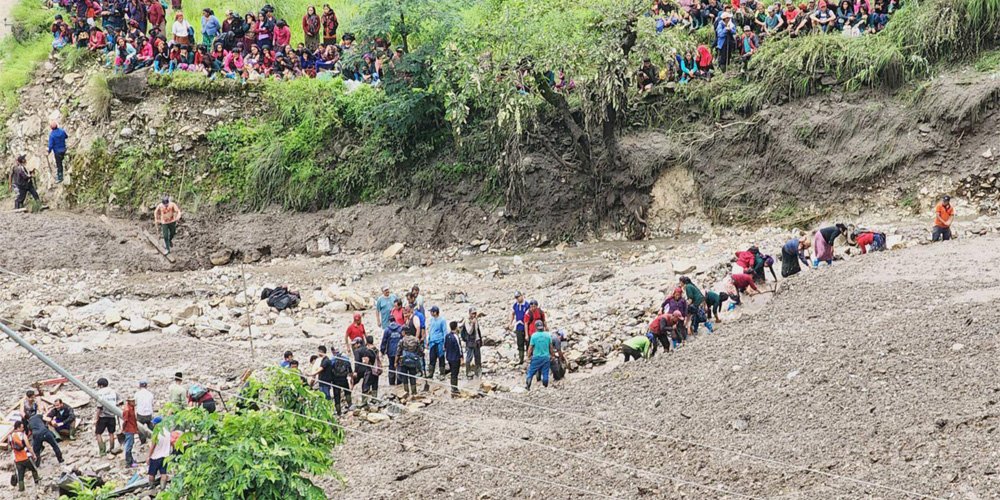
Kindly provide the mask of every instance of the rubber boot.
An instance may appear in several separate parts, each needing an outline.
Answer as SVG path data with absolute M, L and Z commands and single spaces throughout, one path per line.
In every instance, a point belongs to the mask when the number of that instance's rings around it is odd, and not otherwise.
M 518 363 L 519 365 L 524 363 L 524 350 L 519 350 L 519 359 Z
M 101 455 L 105 455 L 107 452 L 106 446 L 104 442 L 102 441 L 98 441 L 99 451 Z

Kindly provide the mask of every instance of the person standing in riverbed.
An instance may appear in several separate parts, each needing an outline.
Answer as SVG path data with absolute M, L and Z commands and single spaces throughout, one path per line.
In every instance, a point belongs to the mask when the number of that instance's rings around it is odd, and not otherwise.
M 168 256 L 171 252 L 173 239 L 176 233 L 177 223 L 181 216 L 181 212 L 178 206 L 170 200 L 169 196 L 164 196 L 159 204 L 154 211 L 154 221 L 160 228 L 164 242 L 166 253 Z
M 950 203 L 950 196 L 945 195 L 935 208 L 935 217 L 934 226 L 932 234 L 932 241 L 946 241 L 952 239 L 952 233 L 950 228 L 954 219 L 955 212 Z
M 15 190 L 15 202 L 14 206 L 15 210 L 23 208 L 24 202 L 29 193 L 36 202 L 40 200 L 33 183 L 33 177 L 26 167 L 26 159 L 24 155 L 20 155 L 16 158 L 16 162 L 9 177 L 8 184 L 10 189 Z

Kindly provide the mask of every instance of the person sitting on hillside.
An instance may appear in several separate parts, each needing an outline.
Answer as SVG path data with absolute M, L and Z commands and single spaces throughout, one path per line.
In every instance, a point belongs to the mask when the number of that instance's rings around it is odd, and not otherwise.
M 107 40 L 104 31 L 99 27 L 96 26 L 91 28 L 87 48 L 91 51 L 102 51 L 107 48 Z
M 696 78 L 698 71 L 698 66 L 693 52 L 689 50 L 685 52 L 680 64 L 680 83 L 686 83 Z
M 767 11 L 764 28 L 763 32 L 764 36 L 771 36 L 783 30 L 787 24 L 784 16 L 778 4 L 774 4 L 767 7 Z
M 714 70 L 713 57 L 707 46 L 703 45 L 698 45 L 695 57 L 698 69 L 696 75 L 698 78 L 707 80 L 711 79 Z
M 642 65 L 637 72 L 636 77 L 637 84 L 640 92 L 650 91 L 659 81 L 659 70 L 653 65 L 648 57 L 643 59 Z
M 836 11 L 837 20 L 836 25 L 839 30 L 851 33 L 856 25 L 859 24 L 859 19 L 855 14 L 853 4 L 848 0 L 842 0 Z
M 72 36 L 74 41 L 74 45 L 78 48 L 87 48 L 89 43 L 90 28 L 84 19 L 81 19 L 74 16 L 73 19 Z
M 131 66 L 136 55 L 136 50 L 131 41 L 123 38 L 119 38 L 115 52 L 114 69 L 115 73 L 123 74 L 126 73 L 131 72 Z
M 810 32 L 812 25 L 812 21 L 808 7 L 805 3 L 800 3 L 796 10 L 800 13 L 796 16 L 795 21 L 791 26 L 791 36 L 795 37 L 808 34 Z
M 826 1 L 820 0 L 818 9 L 811 15 L 811 19 L 813 26 L 823 33 L 831 32 L 833 31 L 837 21 L 837 17 L 828 7 Z

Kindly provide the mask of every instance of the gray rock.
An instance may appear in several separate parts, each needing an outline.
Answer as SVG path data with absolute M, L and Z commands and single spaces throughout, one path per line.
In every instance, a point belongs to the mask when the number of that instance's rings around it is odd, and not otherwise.
M 213 266 L 223 266 L 231 262 L 233 254 L 233 251 L 230 249 L 222 249 L 211 254 L 209 258 Z
M 140 333 L 145 332 L 150 330 L 151 326 L 150 321 L 143 318 L 132 318 L 129 322 L 128 332 L 133 333 Z

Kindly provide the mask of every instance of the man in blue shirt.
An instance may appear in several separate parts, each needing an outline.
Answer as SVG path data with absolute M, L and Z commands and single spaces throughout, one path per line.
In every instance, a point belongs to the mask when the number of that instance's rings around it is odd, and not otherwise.
M 440 373 L 440 377 L 442 381 L 446 372 L 445 366 L 444 345 L 448 331 L 448 323 L 441 315 L 438 306 L 432 306 L 430 309 L 431 317 L 428 323 L 428 335 L 427 346 L 429 361 L 429 371 L 427 375 L 428 380 L 434 377 L 435 365 L 439 365 Z M 429 383 L 425 381 L 425 390 L 429 390 Z
M 63 180 L 63 160 L 67 150 L 66 143 L 68 136 L 66 132 L 58 126 L 57 122 L 53 120 L 50 123 L 51 132 L 48 141 L 48 152 L 54 154 L 57 172 L 56 175 L 56 182 L 60 184 Z
M 390 287 L 387 285 L 382 285 L 382 295 L 377 298 L 375 302 L 375 306 L 378 313 L 377 317 L 378 327 L 384 329 L 389 327 L 391 312 L 397 299 L 396 295 L 390 293 Z
M 521 291 L 515 293 L 515 301 L 512 307 L 509 328 L 513 329 L 515 332 L 519 356 L 518 364 L 522 364 L 524 361 L 525 341 L 526 343 L 524 317 L 530 307 L 529 303 L 525 300 Z
M 540 373 L 544 388 L 548 386 L 551 363 L 551 351 L 552 339 L 551 334 L 543 330 L 544 325 L 541 321 L 537 321 L 536 326 L 537 330 L 531 337 L 528 349 L 528 354 L 530 361 L 526 379 L 526 389 L 530 390 L 532 379 L 536 373 Z

